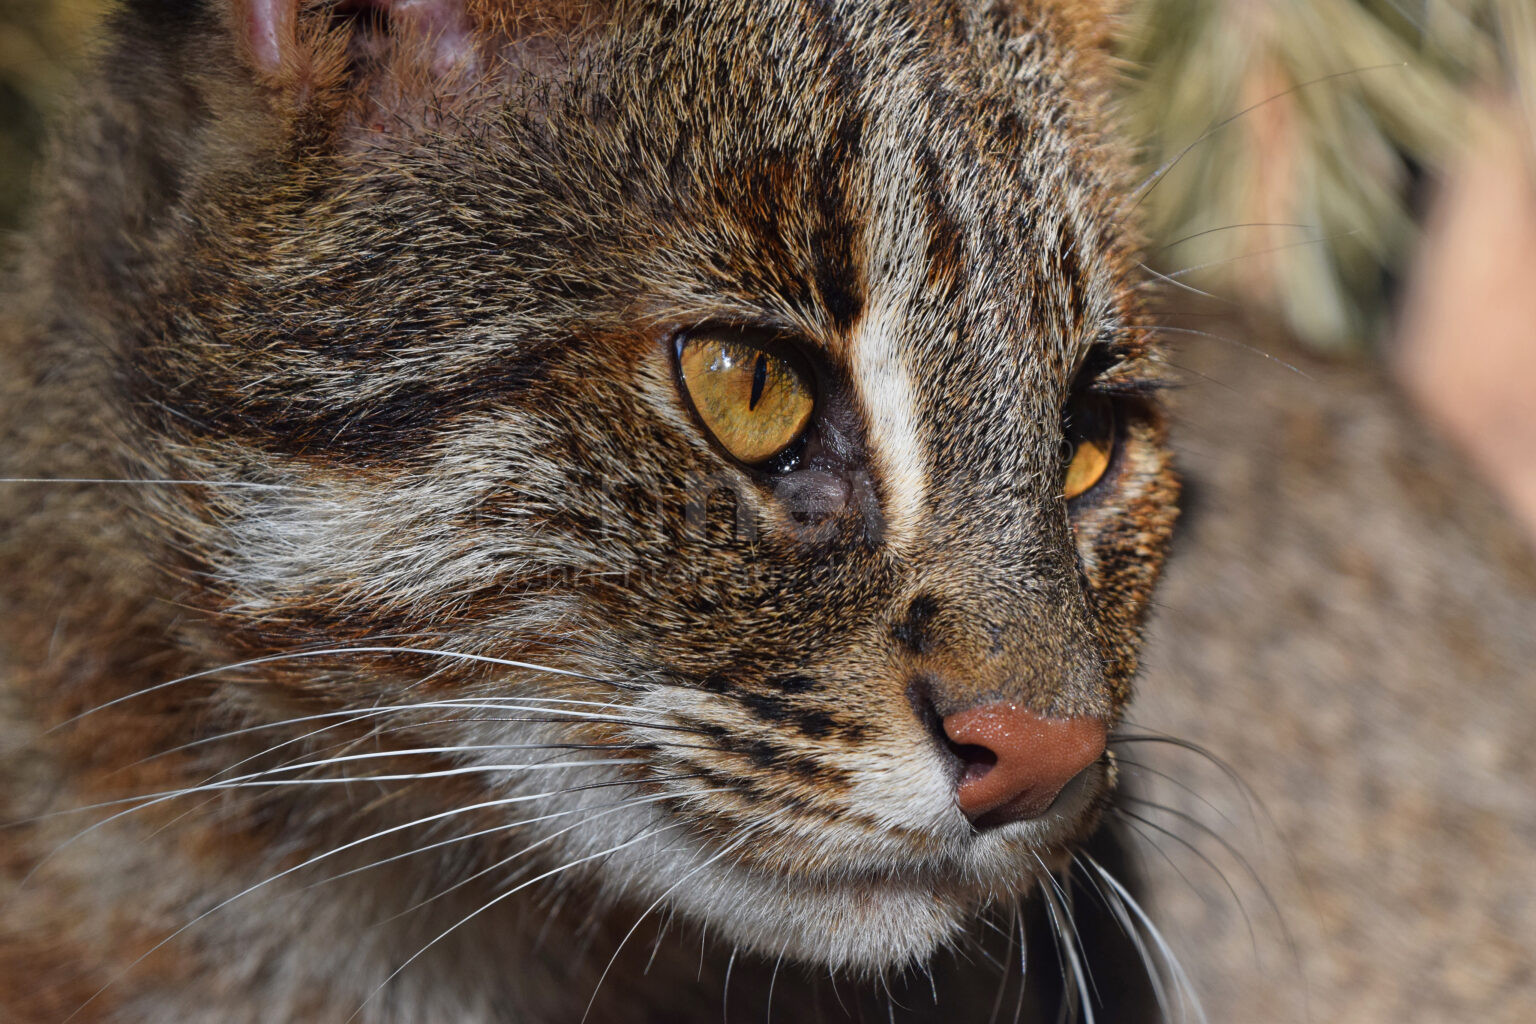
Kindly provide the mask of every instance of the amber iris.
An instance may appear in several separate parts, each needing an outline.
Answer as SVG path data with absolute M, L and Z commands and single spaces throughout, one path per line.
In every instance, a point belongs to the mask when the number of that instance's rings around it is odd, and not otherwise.
M 1090 395 L 1074 398 L 1068 407 L 1066 419 L 1066 439 L 1071 451 L 1064 479 L 1064 495 L 1069 500 L 1079 497 L 1094 487 L 1104 476 L 1111 462 L 1115 443 L 1115 423 L 1113 406 L 1105 398 Z
M 683 388 L 705 428 L 723 448 L 735 458 L 749 465 L 764 462 L 783 452 L 800 437 L 810 421 L 816 403 L 809 374 L 790 353 L 724 332 L 703 332 L 685 337 L 678 347 L 678 365 Z

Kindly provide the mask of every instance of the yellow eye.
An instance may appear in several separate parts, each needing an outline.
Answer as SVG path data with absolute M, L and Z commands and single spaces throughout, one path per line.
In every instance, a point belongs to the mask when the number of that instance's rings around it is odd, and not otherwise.
M 815 401 L 808 372 L 786 355 L 721 332 L 704 332 L 686 337 L 678 347 L 678 361 L 683 388 L 706 429 L 732 456 L 744 463 L 756 465 L 781 453 L 802 435 L 813 413 Z
M 1084 494 L 1098 483 L 1108 469 L 1114 452 L 1115 434 L 1114 409 L 1108 400 L 1094 396 L 1079 396 L 1069 403 L 1066 421 L 1066 441 L 1072 450 L 1064 478 L 1064 496 L 1070 500 Z

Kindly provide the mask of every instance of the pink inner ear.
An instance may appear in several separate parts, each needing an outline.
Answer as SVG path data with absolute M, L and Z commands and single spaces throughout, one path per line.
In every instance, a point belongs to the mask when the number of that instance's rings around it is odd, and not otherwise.
M 280 69 L 284 50 L 294 47 L 294 0 L 247 0 L 244 22 L 248 43 L 259 70 L 274 74 Z
M 393 25 L 406 27 L 432 41 L 434 71 L 446 72 L 476 58 L 471 22 L 466 9 L 466 0 L 344 0 L 343 8 L 358 11 L 376 9 L 387 13 Z M 273 74 L 280 72 L 286 55 L 297 59 L 298 42 L 295 21 L 299 0 L 244 0 L 244 27 L 249 47 L 259 70 Z
M 447 71 L 458 65 L 474 61 L 476 57 L 471 24 L 464 0 L 370 0 L 368 5 L 387 11 L 395 23 L 413 25 L 419 33 L 433 40 L 434 70 Z

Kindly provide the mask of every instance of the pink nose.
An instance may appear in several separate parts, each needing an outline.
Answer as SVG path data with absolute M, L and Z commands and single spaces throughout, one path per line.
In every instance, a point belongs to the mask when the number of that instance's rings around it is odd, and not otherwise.
M 991 827 L 1042 816 L 1067 784 L 1101 757 L 1107 740 L 1105 722 L 1094 718 L 1046 718 L 1015 704 L 999 703 L 976 707 L 944 718 L 942 727 L 966 765 L 956 794 L 961 811 L 979 827 Z

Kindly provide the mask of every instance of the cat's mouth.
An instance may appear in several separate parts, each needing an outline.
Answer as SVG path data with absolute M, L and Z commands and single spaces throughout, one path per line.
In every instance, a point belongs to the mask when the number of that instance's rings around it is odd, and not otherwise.
M 642 846 L 620 852 L 611 869 L 646 880 L 645 892 L 630 894 L 646 902 L 661 901 L 735 947 L 841 970 L 875 972 L 923 962 L 962 937 L 975 917 L 991 908 L 1014 906 L 1071 863 L 1073 848 L 1092 830 L 1106 800 L 1113 773 L 1107 759 L 1072 779 L 1038 817 L 991 828 L 976 828 L 951 805 L 943 829 L 932 831 L 919 843 L 911 831 L 895 830 L 881 836 L 862 834 L 845 825 L 824 825 L 818 833 L 784 830 L 774 834 L 745 831 L 733 838 L 670 839 L 660 853 Z
M 1053 789 L 1049 801 L 1026 815 L 991 818 L 960 799 L 968 768 L 921 734 L 871 741 L 840 756 L 824 748 L 815 762 L 793 760 L 791 747 L 764 765 L 749 759 L 755 748 L 686 746 L 656 729 L 659 737 L 643 757 L 567 770 L 573 789 L 550 777 L 540 783 L 564 794 L 534 817 L 558 864 L 593 878 L 595 892 L 638 913 L 672 912 L 732 947 L 843 971 L 874 972 L 920 963 L 963 937 L 981 913 L 1015 906 L 1072 863 L 1073 850 L 1093 831 L 1116 779 L 1113 755 L 1104 752 Z

